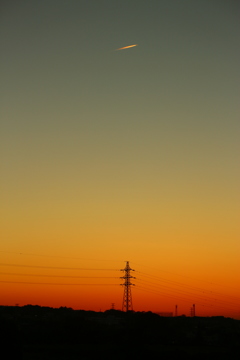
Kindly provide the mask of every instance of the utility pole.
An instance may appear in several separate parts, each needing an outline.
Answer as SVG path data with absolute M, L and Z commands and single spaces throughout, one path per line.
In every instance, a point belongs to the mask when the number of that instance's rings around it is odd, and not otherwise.
M 193 304 L 193 306 L 191 308 L 191 317 L 195 317 L 195 304 Z
M 122 269 L 120 270 L 124 272 L 124 276 L 120 277 L 120 278 L 124 280 L 124 283 L 120 285 L 124 286 L 124 290 L 122 307 L 122 311 L 126 310 L 125 311 L 127 312 L 131 310 L 133 310 L 132 302 L 131 287 L 136 285 L 131 283 L 131 279 L 136 279 L 135 277 L 131 276 L 131 271 L 136 271 L 130 268 L 129 261 L 126 261 L 126 265 L 124 269 Z

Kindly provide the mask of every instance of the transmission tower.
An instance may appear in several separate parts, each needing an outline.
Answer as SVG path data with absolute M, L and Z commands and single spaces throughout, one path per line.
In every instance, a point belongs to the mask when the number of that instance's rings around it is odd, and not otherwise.
M 126 261 L 126 265 L 124 269 L 121 269 L 121 271 L 124 271 L 124 276 L 120 277 L 120 278 L 124 280 L 124 284 L 120 284 L 124 286 L 124 290 L 122 307 L 122 311 L 124 311 L 124 309 L 127 313 L 129 310 L 133 310 L 132 302 L 131 287 L 136 285 L 131 283 L 131 279 L 136 279 L 135 277 L 131 276 L 131 271 L 136 271 L 132 269 L 131 270 L 129 263 L 129 261 Z

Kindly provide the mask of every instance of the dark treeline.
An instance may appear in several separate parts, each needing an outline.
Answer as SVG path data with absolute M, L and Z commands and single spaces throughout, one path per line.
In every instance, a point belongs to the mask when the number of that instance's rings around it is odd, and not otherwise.
M 150 312 L 130 312 L 126 313 L 116 310 L 108 310 L 104 312 L 77 310 L 62 307 L 58 309 L 29 305 L 21 307 L 0 306 L 0 324 L 1 352 L 8 354 L 8 358 L 27 360 L 32 359 L 36 360 L 41 359 L 49 360 L 62 359 L 133 359 L 143 357 L 150 359 L 175 359 L 181 356 L 186 359 L 196 359 L 209 358 L 215 355 L 221 358 L 238 359 L 240 354 L 240 321 L 229 318 L 219 317 L 178 317 L 166 318 Z

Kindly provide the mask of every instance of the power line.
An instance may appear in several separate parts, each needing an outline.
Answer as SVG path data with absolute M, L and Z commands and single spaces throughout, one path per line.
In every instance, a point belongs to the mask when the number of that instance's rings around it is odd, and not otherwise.
M 39 277 L 43 277 L 60 278 L 95 278 L 114 279 L 118 279 L 118 277 L 112 277 L 94 276 L 83 276 L 59 275 L 52 275 L 34 274 L 30 274 L 12 273 L 8 273 L 0 272 L 0 275 L 21 276 Z
M 13 254 L 18 255 L 31 256 L 42 257 L 55 258 L 70 259 L 81 260 L 94 261 L 98 261 L 102 262 L 102 261 L 106 262 L 110 260 L 102 259 L 86 259 L 86 257 L 82 258 L 81 257 L 63 256 L 54 255 L 38 254 L 28 253 L 20 252 L 16 252 L 6 251 L 0 250 L 0 253 Z M 115 261 L 119 262 L 123 262 L 120 260 L 115 260 Z
M 1 263 L 0 266 L 17 267 L 34 268 L 39 268 L 63 270 L 81 270 L 98 271 L 119 271 L 119 269 L 115 269 L 91 268 L 81 268 L 63 267 L 59 267 L 47 266 L 29 265 L 11 264 L 6 264 Z
M 154 270 L 159 271 L 170 274 L 172 275 L 181 277 L 189 279 L 196 281 L 205 282 L 203 283 L 208 283 L 208 284 L 217 286 L 226 287 L 232 289 L 236 289 L 232 287 L 232 286 L 220 284 L 205 280 L 199 279 L 194 278 L 189 276 L 183 275 L 178 274 L 180 273 L 175 273 L 167 271 L 157 269 L 149 266 L 137 264 L 137 265 L 149 268 Z M 152 275 L 148 275 L 151 276 L 156 277 L 158 276 Z M 144 274 L 143 272 L 137 271 L 138 272 Z M 134 264 L 136 264 L 135 262 Z
M 181 300 L 189 303 L 189 299 L 188 298 L 184 298 L 180 296 L 176 295 L 174 295 L 166 293 L 160 292 L 154 289 L 153 290 L 142 286 L 136 286 L 135 288 L 136 290 L 140 290 L 151 293 L 167 297 L 176 299 L 180 299 Z
M 181 292 L 189 294 L 195 297 L 201 297 L 208 298 L 208 299 L 220 301 L 230 303 L 229 301 L 213 298 L 210 296 L 222 296 L 226 297 L 225 295 L 217 293 L 211 291 L 207 291 L 205 290 L 192 287 L 194 292 L 200 292 L 203 294 L 198 294 L 198 295 L 192 292 L 187 291 L 182 289 L 176 289 L 172 287 L 164 285 L 160 285 L 156 283 L 148 281 L 141 279 L 138 278 L 138 280 L 144 282 L 148 284 L 154 284 L 150 286 L 153 286 L 158 288 L 160 288 L 158 287 L 171 289 L 171 291 Z M 237 297 L 235 300 L 238 301 Z M 181 286 L 179 285 L 178 285 L 176 286 Z M 191 286 L 190 289 L 191 291 Z M 187 287 L 186 285 L 185 287 Z M 233 304 L 232 302 L 231 304 Z
M 12 281 L 0 281 L 0 283 L 4 283 L 21 284 L 39 285 L 51 285 L 68 286 L 119 286 L 119 284 L 91 284 L 79 283 L 75 284 L 67 283 L 42 283 L 30 282 Z
M 171 283 L 177 286 L 185 287 L 190 289 L 194 289 L 196 291 L 200 291 L 213 295 L 215 294 L 217 296 L 232 297 L 230 298 L 237 300 L 235 301 L 240 301 L 240 298 L 232 295 L 228 295 L 224 294 L 211 290 L 207 290 L 203 288 L 196 287 L 191 285 L 189 285 L 175 281 L 171 280 L 164 279 L 154 275 L 150 275 L 142 272 L 137 271 L 137 273 L 139 273 L 143 276 L 149 278 L 153 278 L 153 279 L 158 281 L 161 282 Z
M 206 302 L 208 301 L 213 302 L 215 302 L 215 306 L 217 301 L 218 304 L 219 303 L 230 306 L 234 306 L 239 307 L 239 304 L 237 304 L 227 301 L 219 299 L 204 295 L 192 293 L 188 291 L 177 289 L 175 289 L 165 285 L 155 285 L 155 283 L 145 281 L 145 280 L 138 279 L 136 280 L 144 283 L 147 283 L 147 286 L 153 287 L 158 289 L 160 288 L 169 289 L 168 291 L 187 295 L 190 296 L 195 299 L 199 299 Z

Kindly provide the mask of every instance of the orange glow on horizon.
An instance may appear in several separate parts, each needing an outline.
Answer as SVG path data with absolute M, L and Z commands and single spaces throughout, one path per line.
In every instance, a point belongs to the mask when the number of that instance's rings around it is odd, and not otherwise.
M 117 310 L 122 310 L 123 289 L 120 269 L 124 268 L 124 263 L 111 267 L 105 267 L 103 262 L 100 266 L 87 261 L 82 261 L 71 259 L 48 257 L 36 258 L 12 255 L 7 267 L 2 260 L 0 264 L 0 285 L 2 296 L 1 305 L 18 305 L 22 306 L 28 304 L 53 307 L 57 308 L 63 306 L 84 310 L 103 311 L 111 308 L 113 302 Z M 178 315 L 190 316 L 190 309 L 195 303 L 197 316 L 222 316 L 239 318 L 238 306 L 240 294 L 231 284 L 226 282 L 221 285 L 210 283 L 205 275 L 199 280 L 172 272 L 162 271 L 134 263 L 131 267 L 136 270 L 131 274 L 136 278 L 131 281 L 136 285 L 132 287 L 133 311 L 169 312 L 175 314 L 175 306 L 178 305 Z

